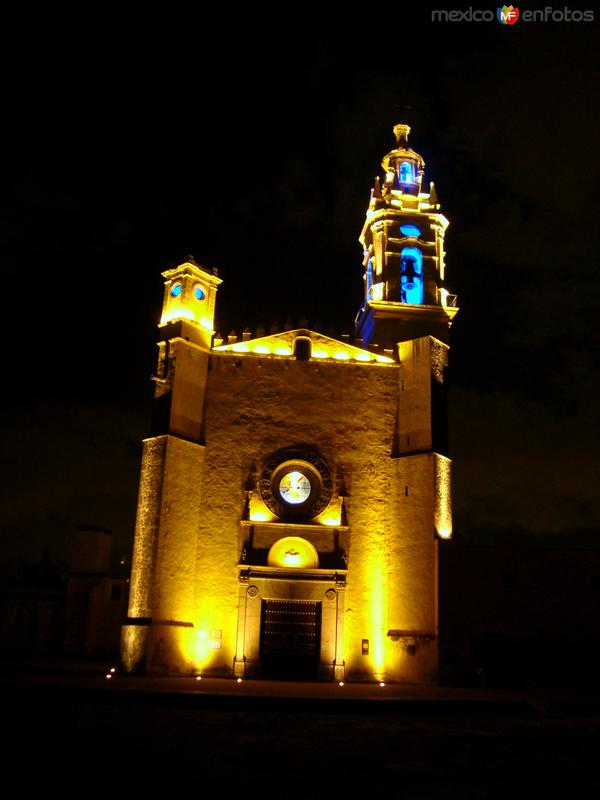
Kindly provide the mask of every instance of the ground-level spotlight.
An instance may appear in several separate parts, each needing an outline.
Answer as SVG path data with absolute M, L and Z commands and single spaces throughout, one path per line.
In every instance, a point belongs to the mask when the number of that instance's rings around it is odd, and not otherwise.
M 242 678 L 240 677 L 237 678 L 237 683 L 240 684 L 238 683 L 242 683 Z
M 113 667 L 109 669 L 110 673 L 114 674 L 116 672 L 116 668 Z
M 111 673 L 107 673 L 105 676 L 106 679 L 112 679 L 113 675 Z
M 384 686 L 385 688 L 385 682 L 381 682 L 380 681 L 379 686 L 383 688 Z
M 202 679 L 202 676 L 196 676 L 196 680 L 199 681 L 203 680 Z
M 341 687 L 345 686 L 344 685 L 344 682 L 342 681 L 340 681 L 338 685 Z

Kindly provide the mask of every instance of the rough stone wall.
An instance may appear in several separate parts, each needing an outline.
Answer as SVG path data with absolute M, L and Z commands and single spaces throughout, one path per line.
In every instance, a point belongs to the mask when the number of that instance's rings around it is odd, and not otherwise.
M 153 621 L 149 635 L 148 654 L 148 671 L 153 672 L 190 672 L 193 667 L 188 641 L 190 628 L 193 624 L 195 561 L 198 525 L 201 513 L 204 448 L 200 445 L 168 435 L 167 439 L 160 511 L 160 533 L 157 539 L 152 616 Z
M 200 441 L 202 428 L 202 417 L 208 359 L 208 354 L 200 348 L 193 346 L 187 342 L 175 340 L 171 342 L 169 357 L 171 361 L 170 370 L 176 372 L 172 383 L 171 412 L 169 426 L 169 432 L 184 437 L 193 441 Z
M 162 487 L 167 437 L 162 436 L 145 440 L 143 444 L 142 462 L 138 498 L 130 588 L 128 614 L 129 618 L 149 618 L 152 614 L 152 598 L 156 542 L 156 538 L 160 522 Z
M 403 456 L 394 460 L 394 478 L 392 485 L 393 529 L 390 536 L 389 576 L 390 580 L 389 605 L 389 629 L 424 635 L 418 641 L 415 651 L 407 650 L 404 639 L 388 638 L 389 663 L 394 665 L 391 677 L 397 680 L 420 682 L 435 682 L 437 675 L 437 640 L 438 630 L 437 607 L 437 545 L 434 528 L 434 511 L 435 505 L 434 476 L 435 454 Z M 432 639 L 425 638 L 428 633 Z
M 169 436 L 167 440 L 164 483 L 162 488 L 161 517 L 161 534 L 158 541 L 155 572 L 155 589 L 153 601 L 153 621 L 164 620 L 189 622 L 190 611 L 193 606 L 197 522 L 201 512 L 201 494 L 204 451 L 202 446 Z
M 388 636 L 390 630 L 437 632 L 437 554 L 434 536 L 434 457 L 430 453 L 397 457 L 399 425 L 411 432 L 416 425 L 426 443 L 431 365 L 427 338 L 416 348 L 417 366 L 408 377 L 414 384 L 402 400 L 400 367 L 264 358 L 226 353 L 211 355 L 204 400 L 204 447 L 169 435 L 147 442 L 147 466 L 142 477 L 134 574 L 131 609 L 149 617 L 149 586 L 153 584 L 148 666 L 150 672 L 189 672 L 195 670 L 217 674 L 231 674 L 235 654 L 239 589 L 237 568 L 248 527 L 240 524 L 249 487 L 255 486 L 266 458 L 281 448 L 299 444 L 317 448 L 334 473 L 334 495 L 343 494 L 350 529 L 341 536 L 349 555 L 344 628 L 344 656 L 348 678 L 405 680 L 419 682 L 436 679 L 437 643 L 431 642 L 411 651 L 402 640 Z M 261 546 L 295 532 L 282 523 L 280 534 L 257 524 L 254 530 Z M 335 529 L 324 527 L 311 538 L 322 552 L 332 549 Z M 156 550 L 153 582 L 148 583 L 153 545 Z M 158 513 L 161 532 L 154 543 Z M 161 459 L 165 462 L 162 483 L 159 476 Z M 363 639 L 368 641 L 368 655 L 362 652 Z
M 403 453 L 428 450 L 432 447 L 431 427 L 431 340 L 428 336 L 400 343 L 399 347 L 400 367 L 400 383 L 398 439 L 398 452 Z
M 156 546 L 160 524 L 160 516 L 167 436 L 160 436 L 144 440 L 143 447 L 137 509 L 129 597 L 128 614 L 129 620 L 138 620 L 133 624 L 127 624 L 122 627 L 121 638 L 121 659 L 123 668 L 127 672 L 143 671 L 146 666 L 149 627 L 147 623 L 152 614 Z
M 230 621 L 228 631 L 223 630 L 223 648 L 212 659 L 213 667 L 232 667 L 238 589 L 235 569 L 242 547 L 239 521 L 243 510 L 244 490 L 251 478 L 259 474 L 264 459 L 274 451 L 290 445 L 304 444 L 317 447 L 333 471 L 336 490 L 347 493 L 346 504 L 351 533 L 348 589 L 346 623 L 347 662 L 356 673 L 362 671 L 361 638 L 373 628 L 368 601 L 373 592 L 373 580 L 385 582 L 385 553 L 393 444 L 397 410 L 398 368 L 251 358 L 213 355 L 205 407 L 206 451 L 206 475 L 211 477 L 203 489 L 203 514 L 200 522 L 196 582 L 197 588 L 196 612 L 199 619 L 209 615 L 208 625 L 216 625 L 217 618 Z M 333 538 L 333 531 L 323 530 L 321 534 Z M 281 536 L 291 532 L 282 525 Z M 366 674 L 373 671 L 367 664 Z

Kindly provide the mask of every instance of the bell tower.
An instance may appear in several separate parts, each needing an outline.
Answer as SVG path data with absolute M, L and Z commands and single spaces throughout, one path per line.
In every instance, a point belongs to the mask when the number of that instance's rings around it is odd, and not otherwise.
M 212 336 L 217 287 L 221 282 L 216 273 L 208 271 L 194 262 L 190 256 L 190 260 L 162 273 L 165 280 L 165 291 L 160 326 L 161 328 L 173 322 L 185 320 L 192 323 L 191 328 L 196 329 L 200 335 L 194 337 L 205 348 L 210 349 Z
M 197 541 L 197 524 L 202 508 L 202 488 L 205 456 L 204 415 L 216 296 L 221 279 L 215 273 L 200 266 L 191 257 L 188 261 L 163 273 L 165 281 L 164 299 L 159 330 L 157 374 L 152 377 L 155 384 L 152 435 L 143 441 L 143 448 L 127 621 L 122 630 L 122 658 L 125 671 L 132 672 L 148 667 L 149 671 L 187 670 L 189 665 L 181 666 L 185 638 L 193 626 L 191 621 L 194 611 L 194 572 Z
M 153 435 L 173 434 L 194 442 L 201 442 L 202 414 L 209 352 L 211 348 L 217 290 L 222 281 L 214 271 L 209 271 L 195 263 L 191 257 L 188 261 L 162 273 L 165 282 L 163 306 L 159 328 L 161 335 L 158 345 L 159 349 L 157 374 L 153 378 L 155 385 L 155 397 L 153 417 Z
M 457 311 L 456 296 L 449 293 L 445 283 L 445 264 L 444 235 L 449 222 L 441 212 L 434 185 L 430 184 L 428 193 L 423 186 L 425 164 L 422 156 L 408 146 L 409 126 L 401 122 L 393 128 L 397 145 L 382 159 L 383 181 L 376 177 L 360 239 L 363 246 L 364 260 L 364 300 L 356 319 L 356 334 L 367 343 L 389 348 L 400 342 L 431 335 L 447 343 L 449 327 Z

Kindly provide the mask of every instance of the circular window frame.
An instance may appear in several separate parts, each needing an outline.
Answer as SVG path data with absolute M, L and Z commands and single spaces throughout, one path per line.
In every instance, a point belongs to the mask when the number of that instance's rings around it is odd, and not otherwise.
M 328 506 L 333 494 L 333 481 L 328 465 L 316 452 L 294 448 L 274 453 L 265 463 L 259 483 L 259 490 L 262 500 L 272 513 L 281 518 L 290 521 L 315 518 Z M 285 475 L 294 471 L 299 472 L 309 480 L 311 487 L 310 495 L 301 503 L 292 504 L 285 501 L 279 490 L 280 484 Z

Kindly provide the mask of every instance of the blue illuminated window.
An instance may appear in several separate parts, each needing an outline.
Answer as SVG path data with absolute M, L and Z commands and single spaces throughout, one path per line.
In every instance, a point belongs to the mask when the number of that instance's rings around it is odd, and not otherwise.
M 178 282 L 178 283 L 173 284 L 170 291 L 171 291 L 171 295 L 174 297 L 178 297 L 181 293 L 182 289 L 182 284 Z
M 370 298 L 371 294 L 370 295 L 372 284 L 372 261 L 370 258 L 367 263 L 366 274 L 366 287 L 367 297 Z
M 417 226 L 410 224 L 405 224 L 400 226 L 400 232 L 406 236 L 415 237 L 420 237 L 421 231 Z
M 205 292 L 199 284 L 194 287 L 193 293 L 194 295 L 197 300 L 203 300 L 205 296 Z
M 413 165 L 409 162 L 402 162 L 400 166 L 400 183 L 414 183 L 413 169 Z
M 418 248 L 412 247 L 405 247 L 401 253 L 400 280 L 401 302 L 412 304 L 423 304 L 423 264 L 422 253 Z

